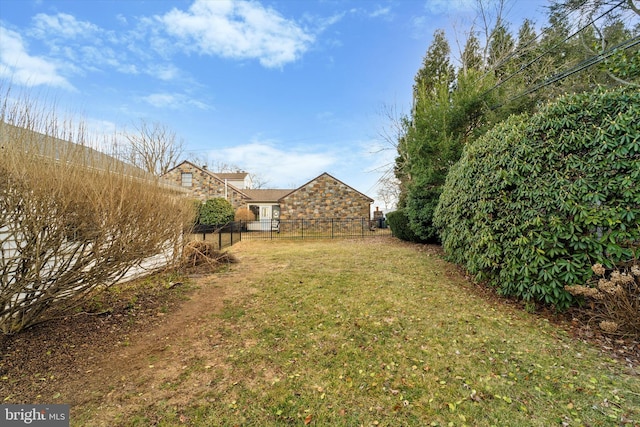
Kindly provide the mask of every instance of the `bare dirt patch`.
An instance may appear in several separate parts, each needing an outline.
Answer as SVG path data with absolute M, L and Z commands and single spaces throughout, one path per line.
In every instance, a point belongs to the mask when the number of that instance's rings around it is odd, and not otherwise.
M 0 397 L 4 403 L 67 403 L 73 406 L 102 406 L 102 413 L 109 405 L 117 413 L 123 396 L 129 400 L 128 407 L 133 408 L 131 400 L 140 400 L 140 404 L 155 398 L 154 393 L 164 394 L 162 384 L 180 375 L 201 358 L 205 364 L 201 343 L 216 338 L 201 328 L 202 320 L 220 312 L 226 299 L 243 297 L 236 292 L 246 292 L 248 288 L 231 286 L 247 277 L 252 277 L 266 267 L 248 255 L 241 259 L 242 264 L 227 264 L 214 275 L 191 269 L 188 284 L 169 285 L 164 277 L 130 287 L 124 286 L 116 292 L 107 291 L 86 306 L 92 313 L 83 312 L 33 327 L 14 336 L 0 336 Z M 91 425 L 98 425 L 101 421 L 92 417 Z M 167 386 L 165 391 L 180 395 Z M 113 412 L 104 419 L 115 419 Z

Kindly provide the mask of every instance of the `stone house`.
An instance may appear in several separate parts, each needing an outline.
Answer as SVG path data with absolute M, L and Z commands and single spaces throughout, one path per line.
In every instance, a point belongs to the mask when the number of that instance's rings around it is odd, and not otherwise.
M 279 199 L 281 219 L 335 218 L 343 219 L 350 218 L 370 218 L 370 205 L 374 200 L 325 172 L 319 176 L 287 194 Z
M 227 199 L 235 209 L 248 208 L 255 214 L 257 220 L 268 220 L 277 219 L 284 220 L 325 218 L 344 219 L 351 218 L 370 220 L 370 205 L 374 200 L 325 172 L 296 189 L 252 189 L 249 175 L 245 172 L 230 174 L 219 174 L 197 166 L 188 161 L 184 161 L 163 175 L 164 179 L 192 190 L 190 194 L 196 199 L 203 200 L 220 197 Z
M 189 194 L 195 199 L 204 201 L 209 199 L 218 198 L 223 198 L 229 201 L 235 209 L 245 205 L 245 202 L 251 198 L 243 193 L 240 187 L 250 183 L 250 179 L 245 179 L 248 175 L 247 173 L 230 174 L 234 176 L 232 178 L 229 174 L 214 174 L 205 167 L 200 167 L 188 161 L 183 161 L 163 175 L 163 178 L 168 181 L 190 190 Z

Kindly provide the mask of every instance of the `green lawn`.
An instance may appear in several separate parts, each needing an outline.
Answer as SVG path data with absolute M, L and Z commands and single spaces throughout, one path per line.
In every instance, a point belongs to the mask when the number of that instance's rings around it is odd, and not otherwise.
M 321 426 L 539 426 L 562 425 L 575 426 L 636 425 L 640 424 L 640 378 L 624 366 L 603 355 L 595 348 L 570 338 L 566 333 L 540 317 L 479 297 L 459 273 L 440 258 L 433 248 L 403 244 L 391 238 L 376 240 L 244 242 L 230 249 L 242 259 L 230 268 L 239 272 L 249 263 L 261 263 L 260 273 L 237 281 L 237 296 L 226 295 L 223 309 L 201 327 L 220 338 L 210 343 L 210 352 L 218 354 L 220 363 L 212 367 L 196 362 L 168 386 L 180 391 L 180 382 L 200 378 L 207 381 L 207 390 L 184 397 L 178 405 L 169 399 L 153 402 L 130 419 L 130 425 L 148 425 L 152 419 L 157 425 L 230 426 L 308 425 Z

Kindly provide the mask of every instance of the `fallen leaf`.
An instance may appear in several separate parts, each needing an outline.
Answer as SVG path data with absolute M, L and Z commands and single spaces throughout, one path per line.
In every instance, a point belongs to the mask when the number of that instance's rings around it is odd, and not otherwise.
M 310 424 L 312 420 L 312 414 L 310 414 L 305 418 L 304 423 L 306 425 Z

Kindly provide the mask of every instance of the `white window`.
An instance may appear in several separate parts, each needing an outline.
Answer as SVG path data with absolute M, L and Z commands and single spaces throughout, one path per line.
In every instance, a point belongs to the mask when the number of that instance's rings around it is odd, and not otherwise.
M 192 173 L 182 173 L 181 176 L 181 185 L 184 187 L 191 187 L 192 185 Z

